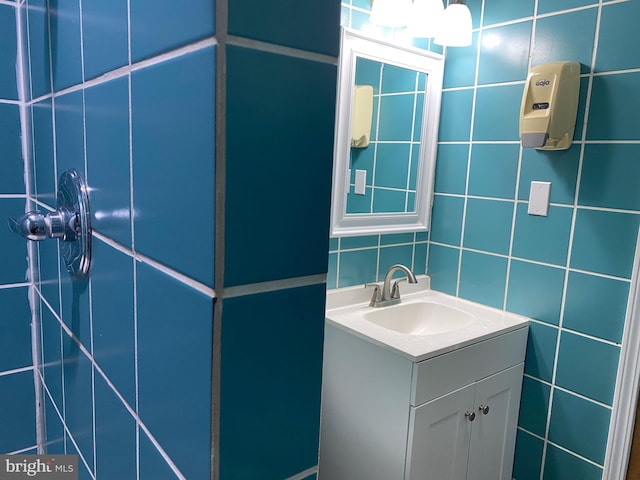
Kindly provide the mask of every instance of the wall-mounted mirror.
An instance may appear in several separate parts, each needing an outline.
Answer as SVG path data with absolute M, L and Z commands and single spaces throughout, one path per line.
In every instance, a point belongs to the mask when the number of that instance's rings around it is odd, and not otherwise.
M 444 57 L 430 52 L 397 46 L 369 38 L 360 33 L 343 28 L 339 70 L 338 97 L 335 138 L 331 230 L 331 236 L 346 236 L 426 230 L 428 226 L 436 151 Z

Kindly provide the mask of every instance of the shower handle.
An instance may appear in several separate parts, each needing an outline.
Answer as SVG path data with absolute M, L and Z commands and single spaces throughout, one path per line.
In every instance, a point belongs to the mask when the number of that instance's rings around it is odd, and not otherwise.
M 48 238 L 58 238 L 64 241 L 73 241 L 78 233 L 76 230 L 76 214 L 64 209 L 60 209 L 45 215 L 39 211 L 30 211 L 18 218 L 9 218 L 8 223 L 11 231 L 29 240 L 36 241 L 42 241 Z

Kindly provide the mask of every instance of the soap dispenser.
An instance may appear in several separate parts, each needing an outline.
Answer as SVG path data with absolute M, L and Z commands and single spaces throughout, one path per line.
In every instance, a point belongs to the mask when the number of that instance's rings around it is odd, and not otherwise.
M 580 64 L 576 62 L 555 62 L 534 67 L 530 71 L 525 85 L 521 107 L 520 124 L 520 135 L 522 146 L 544 150 L 565 150 L 571 146 L 575 128 L 580 84 Z

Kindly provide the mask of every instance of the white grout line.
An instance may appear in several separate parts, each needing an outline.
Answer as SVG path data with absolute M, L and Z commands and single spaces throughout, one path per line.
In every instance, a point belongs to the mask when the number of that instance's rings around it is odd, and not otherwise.
M 302 480 L 306 479 L 313 474 L 318 472 L 318 467 L 317 465 L 313 467 L 312 467 L 288 478 L 284 480 Z
M 27 452 L 31 450 L 36 450 L 37 453 L 38 445 L 35 445 L 30 447 L 24 448 L 20 450 L 8 453 L 8 455 L 12 455 L 25 454 L 25 452 Z
M 228 287 L 224 288 L 222 298 L 230 298 L 249 295 L 253 295 L 268 292 L 324 284 L 326 283 L 326 274 L 320 274 L 303 277 L 292 278 L 244 285 Z
M 35 366 L 27 366 L 29 367 L 24 367 L 10 370 L 2 371 L 0 371 L 0 377 L 11 375 L 15 374 L 34 370 Z
M 328 55 L 308 51 L 284 46 L 236 36 L 228 35 L 226 44 L 240 47 L 281 55 L 296 58 L 333 65 L 338 65 L 338 58 Z
M 58 97 L 70 93 L 105 83 L 112 80 L 126 76 L 133 72 L 171 60 L 218 44 L 216 38 L 212 37 L 194 43 L 133 64 L 122 67 L 104 74 L 96 78 L 87 81 L 64 89 L 51 94 L 44 95 L 35 99 L 31 100 L 30 104 L 34 104 L 46 99 Z

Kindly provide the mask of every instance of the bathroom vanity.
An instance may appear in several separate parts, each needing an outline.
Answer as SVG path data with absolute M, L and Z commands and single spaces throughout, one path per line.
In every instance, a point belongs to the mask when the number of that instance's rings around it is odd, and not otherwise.
M 416 286 L 403 285 L 402 303 L 380 308 L 369 307 L 368 297 L 372 293 L 361 287 L 329 292 L 325 339 L 319 480 L 499 480 L 511 478 L 528 327 L 528 319 L 429 290 L 424 288 L 426 279 Z

